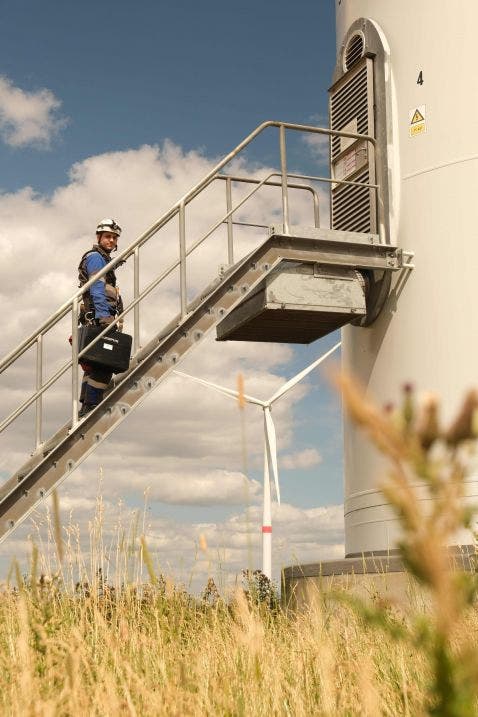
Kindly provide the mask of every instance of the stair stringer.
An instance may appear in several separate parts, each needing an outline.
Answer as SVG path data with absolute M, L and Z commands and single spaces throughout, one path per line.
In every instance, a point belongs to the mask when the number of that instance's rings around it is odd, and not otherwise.
M 129 371 L 116 378 L 116 382 L 100 406 L 92 412 L 71 431 L 71 422 L 65 425 L 30 458 L 25 465 L 3 484 L 0 490 L 0 543 L 57 487 L 106 439 L 170 372 L 215 326 L 232 309 L 271 271 L 279 264 L 282 258 L 277 250 L 269 240 L 251 255 L 230 270 L 217 285 L 208 292 L 203 292 L 193 304 L 194 308 L 183 320 L 174 321 L 137 354 Z
M 367 245 L 361 236 L 349 234 L 350 241 L 331 241 L 333 234 L 323 229 L 317 238 L 296 237 L 274 234 L 218 281 L 209 287 L 189 306 L 190 311 L 182 320 L 174 321 L 136 355 L 129 370 L 117 378 L 117 382 L 100 405 L 72 429 L 67 423 L 0 488 L 0 543 L 69 475 L 106 439 L 192 349 L 232 310 L 257 287 L 260 282 L 284 260 L 309 263 L 344 264 L 360 267 L 398 268 L 398 260 L 389 258 L 390 247 Z

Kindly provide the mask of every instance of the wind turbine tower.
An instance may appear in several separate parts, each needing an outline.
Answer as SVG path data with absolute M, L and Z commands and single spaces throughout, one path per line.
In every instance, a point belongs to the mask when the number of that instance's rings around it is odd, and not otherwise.
M 418 390 L 432 390 L 440 396 L 445 417 L 451 418 L 466 390 L 476 383 L 476 356 L 478 349 L 478 328 L 476 322 L 476 197 L 478 186 L 478 94 L 476 90 L 475 37 L 478 24 L 478 3 L 470 0 L 457 4 L 428 0 L 418 3 L 408 0 L 336 0 L 337 60 L 334 83 L 346 83 L 347 65 L 370 63 L 374 77 L 376 114 L 385 108 L 386 122 L 380 141 L 387 144 L 389 187 L 388 219 L 391 244 L 413 247 L 415 270 L 407 275 L 405 285 L 398 276 L 379 318 L 369 327 L 343 327 L 344 368 L 357 376 L 380 402 L 394 401 L 403 383 L 412 381 Z M 382 469 L 377 454 L 349 423 L 345 427 L 345 523 L 347 556 L 394 549 L 398 525 L 375 483 Z M 478 475 L 467 477 L 467 501 L 474 504 L 478 496 Z M 471 535 L 457 535 L 456 544 L 471 544 Z M 332 127 L 334 118 L 334 88 L 331 92 Z M 349 122 L 357 122 L 353 105 Z M 377 88 L 383 74 L 383 90 Z M 421 499 L 428 500 L 424 487 Z
M 467 0 L 457 4 L 427 0 L 419 3 L 407 0 L 336 0 L 337 58 L 329 96 L 330 129 L 371 135 L 376 139 L 372 150 L 364 143 L 339 136 L 331 139 L 330 159 L 332 179 L 379 184 L 380 190 L 374 197 L 358 186 L 331 185 L 331 229 L 338 231 L 377 231 L 385 243 L 400 250 L 413 249 L 413 271 L 382 274 L 374 272 L 368 296 L 376 296 L 378 309 L 367 321 L 342 326 L 343 369 L 358 378 L 379 403 L 399 402 L 402 386 L 411 381 L 417 390 L 434 391 L 440 398 L 443 417 L 449 421 L 455 414 L 466 390 L 477 383 L 478 328 L 476 322 L 476 198 L 478 186 L 478 96 L 476 85 L 475 38 L 478 21 L 478 2 Z M 345 501 L 345 560 L 286 568 L 284 578 L 291 593 L 302 584 L 307 601 L 307 578 L 356 572 L 367 574 L 377 572 L 375 565 L 383 559 L 383 570 L 402 571 L 395 551 L 400 530 L 393 511 L 377 487 L 385 469 L 383 460 L 359 430 L 346 420 L 344 425 Z M 478 504 L 478 474 L 467 475 L 464 502 L 472 507 Z M 472 535 L 464 530 L 453 539 L 454 546 L 468 546 L 473 543 Z M 416 486 L 422 502 L 430 501 L 425 484 Z

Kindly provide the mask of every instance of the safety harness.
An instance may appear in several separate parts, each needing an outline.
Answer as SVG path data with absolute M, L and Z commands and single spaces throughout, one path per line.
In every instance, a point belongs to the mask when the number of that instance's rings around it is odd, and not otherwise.
M 123 303 L 117 287 L 117 281 L 114 269 L 110 269 L 104 276 L 106 297 L 112 316 L 122 313 L 123 309 Z M 86 260 L 89 255 L 93 253 L 99 253 L 108 264 L 111 260 L 110 256 L 100 245 L 96 244 L 82 256 L 78 269 L 79 288 L 81 288 L 90 278 L 86 268 Z M 83 300 L 80 309 L 79 322 L 84 325 L 90 323 L 94 323 L 95 314 L 93 301 L 89 289 L 83 293 Z M 112 287 L 113 291 L 108 291 L 108 287 Z

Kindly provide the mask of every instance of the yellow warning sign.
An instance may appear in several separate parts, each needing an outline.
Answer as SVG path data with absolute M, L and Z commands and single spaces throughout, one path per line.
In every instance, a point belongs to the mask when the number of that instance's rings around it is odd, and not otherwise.
M 424 122 L 422 121 L 421 123 L 413 125 L 410 126 L 410 136 L 414 136 L 422 133 L 426 131 L 426 126 Z
M 411 124 L 415 124 L 419 122 L 424 122 L 425 120 L 424 116 L 423 116 L 419 110 L 420 109 L 416 109 L 413 115 L 411 122 Z
M 426 108 L 424 104 L 420 106 L 416 106 L 409 110 L 409 136 L 412 137 L 426 132 Z

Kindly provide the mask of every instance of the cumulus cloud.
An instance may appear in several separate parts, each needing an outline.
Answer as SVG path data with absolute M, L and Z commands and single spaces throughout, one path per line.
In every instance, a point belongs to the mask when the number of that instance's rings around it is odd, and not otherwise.
M 197 506 L 224 505 L 242 505 L 251 500 L 256 501 L 261 491 L 261 486 L 257 481 L 248 479 L 242 473 L 223 470 L 216 470 L 206 471 L 198 469 L 191 473 L 177 469 L 182 467 L 176 464 L 176 470 L 169 472 L 159 472 L 153 475 L 148 475 L 149 480 L 141 480 L 143 490 L 147 489 L 150 499 L 159 501 L 167 504 Z M 124 472 L 121 481 L 125 489 L 124 481 L 127 477 Z M 130 485 L 134 485 L 133 481 Z
M 286 470 L 301 469 L 305 469 L 310 468 L 319 464 L 322 462 L 322 458 L 319 452 L 314 448 L 308 448 L 301 451 L 289 454 L 282 455 L 279 460 L 280 467 Z
M 163 513 L 158 515 L 149 511 L 147 501 L 141 510 L 133 511 L 126 509 L 124 505 L 94 496 L 96 485 L 91 485 L 92 499 L 87 500 L 77 493 L 68 500 L 60 499 L 64 539 L 69 545 L 73 563 L 80 562 L 72 572 L 77 580 L 82 574 L 91 576 L 99 565 L 103 565 L 106 579 L 121 584 L 128 559 L 129 578 L 141 576 L 138 535 L 144 534 L 157 570 L 197 592 L 203 588 L 209 576 L 213 575 L 222 586 L 239 581 L 242 569 L 261 566 L 262 546 L 261 530 L 262 512 L 260 506 L 254 505 L 223 520 L 208 522 L 177 520 Z M 279 584 L 281 567 L 297 562 L 304 564 L 343 557 L 343 506 L 337 505 L 304 509 L 285 503 L 273 506 L 272 526 L 273 578 Z M 16 556 L 23 570 L 27 570 L 33 541 L 40 547 L 41 570 L 50 574 L 57 569 L 55 548 L 49 539 L 52 522 L 49 506 L 44 506 L 6 542 L 0 544 L 0 565 L 5 573 L 12 555 Z M 119 564 L 115 564 L 115 555 L 119 555 Z M 198 549 L 201 542 L 204 551 Z
M 324 134 L 305 134 L 303 140 L 310 149 L 314 158 L 320 162 L 324 162 L 328 161 L 329 155 L 329 136 Z
M 183 550 L 192 554 L 200 531 L 208 533 L 210 544 L 229 558 L 232 566 L 244 566 L 244 547 L 260 521 L 261 486 L 249 477 L 245 492 L 244 448 L 250 466 L 261 467 L 263 451 L 262 410 L 247 406 L 242 424 L 236 403 L 197 385 L 170 376 L 60 488 L 60 497 L 65 510 L 72 511 L 80 524 L 89 523 L 99 465 L 104 467 L 103 501 L 112 514 L 115 504 L 124 498 L 131 505 L 139 505 L 145 492 L 151 501 L 148 534 L 174 564 Z M 7 353 L 71 295 L 77 286 L 76 269 L 81 255 L 92 245 L 97 219 L 111 214 L 123 225 L 122 246 L 144 231 L 215 164 L 197 151 L 186 152 L 170 142 L 160 145 L 91 157 L 73 167 L 67 184 L 46 197 L 29 188 L 0 196 L 0 299 L 2 303 L 2 353 Z M 234 388 L 239 370 L 244 374 L 246 392 L 264 398 L 271 396 L 290 375 L 286 364 L 295 356 L 292 347 L 284 344 L 217 343 L 211 334 L 180 364 L 182 370 Z M 191 298 L 218 275 L 219 266 L 227 261 L 227 234 L 222 226 L 192 259 L 188 274 Z M 32 449 L 34 414 L 32 409 L 0 436 L 0 472 L 10 476 L 27 459 Z M 141 336 L 144 345 L 178 312 L 178 275 L 173 273 L 161 291 L 153 292 L 142 313 Z M 1 418 L 31 394 L 35 379 L 35 353 L 30 350 L 21 361 L 0 376 Z M 313 466 L 318 454 L 310 453 L 300 456 L 290 452 L 294 434 L 294 409 L 305 393 L 301 384 L 273 407 L 279 445 L 289 465 Z M 141 250 L 142 286 L 178 257 L 177 221 Z M 225 209 L 225 187 L 216 181 L 202 200 L 195 200 L 187 217 L 188 245 L 208 229 Z M 171 506 L 243 506 L 249 504 L 249 510 L 208 525 L 181 522 L 171 517 Z M 71 376 L 67 375 L 48 394 L 44 407 L 44 439 L 68 419 Z M 70 321 L 68 317 L 45 338 L 44 378 L 48 378 L 69 356 Z M 280 192 L 257 197 L 248 214 L 243 209 L 240 220 L 267 225 L 280 205 Z M 236 228 L 237 259 L 266 238 L 267 230 Z M 125 302 L 132 298 L 132 261 L 117 271 Z M 297 215 L 310 216 L 308 198 L 295 196 Z M 297 516 L 298 531 L 301 520 L 317 526 L 316 516 Z M 111 541 L 116 523 L 112 517 L 104 527 Z M 314 538 L 311 530 L 304 555 L 313 554 Z M 250 168 L 244 162 L 236 164 L 237 173 L 247 173 Z M 8 540 L 10 554 L 15 548 L 15 539 Z M 259 528 L 252 544 L 260 544 Z M 298 532 L 294 545 L 300 555 Z
M 59 116 L 58 112 L 62 103 L 48 88 L 30 92 L 17 87 L 5 76 L 0 76 L 0 133 L 4 142 L 13 147 L 23 148 L 29 145 L 39 148 L 48 148 L 53 138 L 66 125 L 67 120 Z

